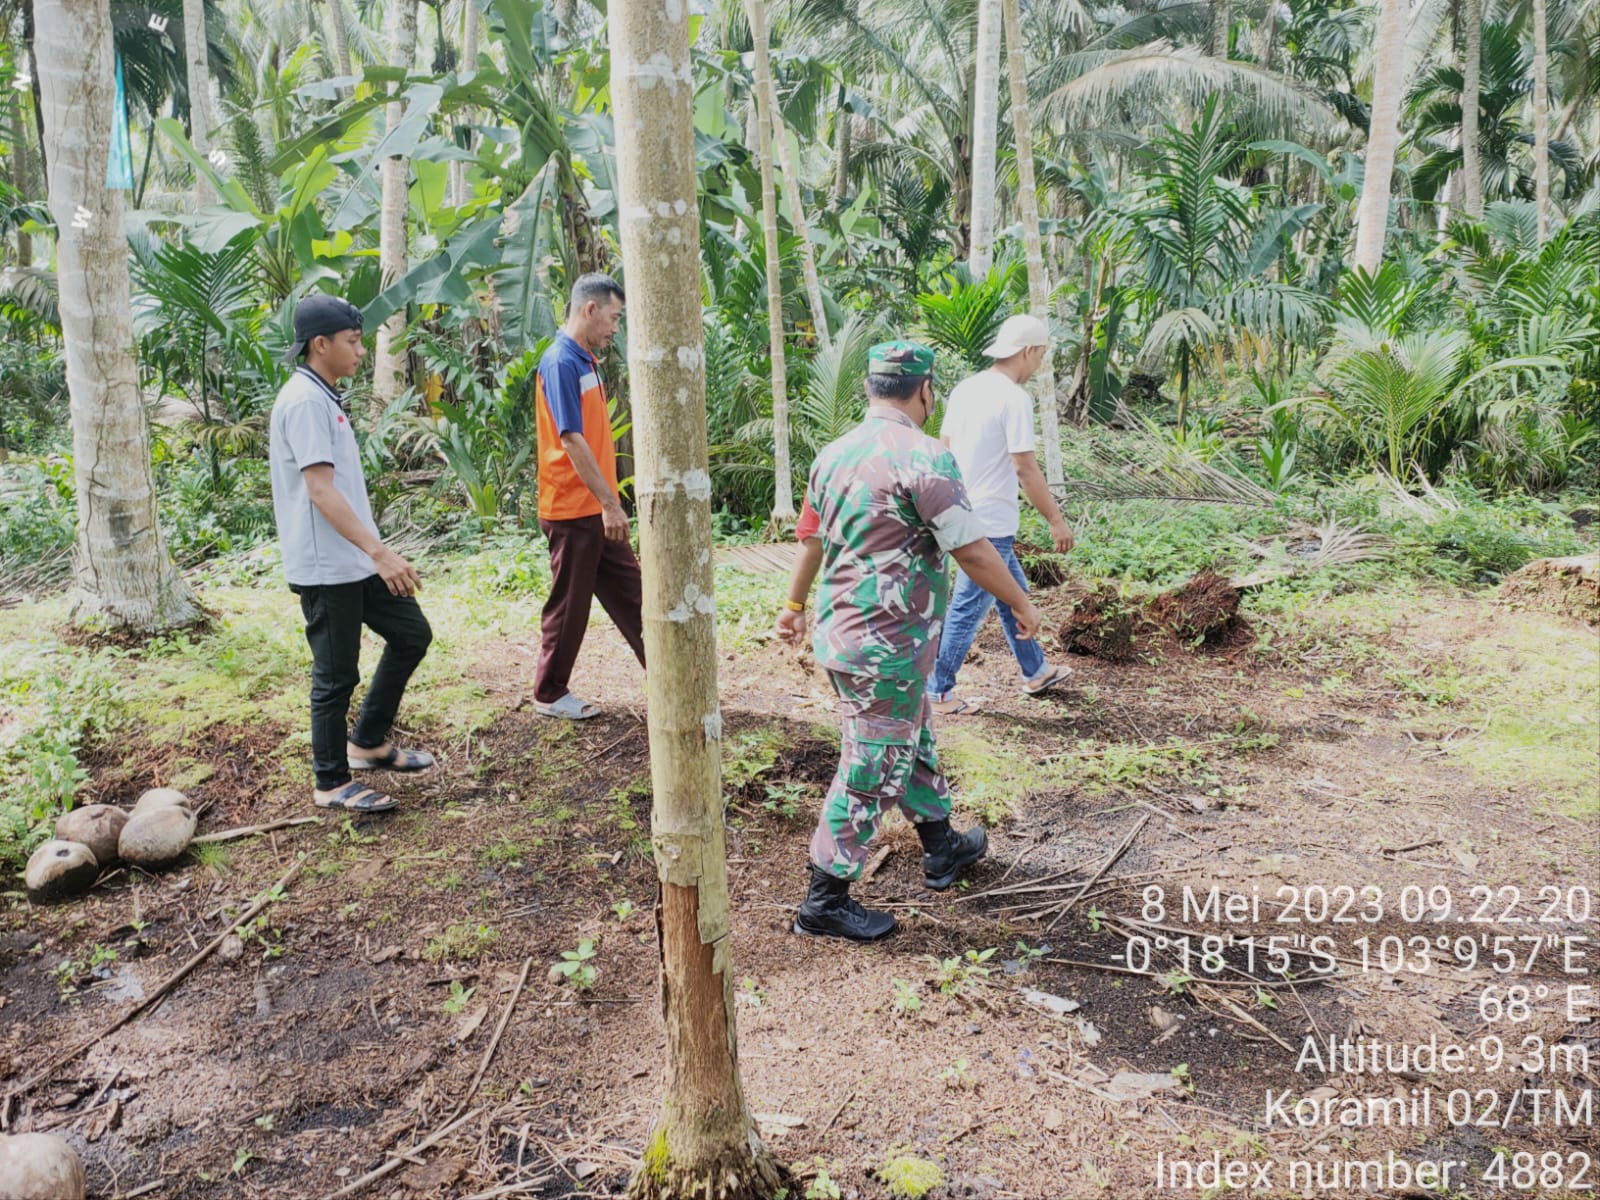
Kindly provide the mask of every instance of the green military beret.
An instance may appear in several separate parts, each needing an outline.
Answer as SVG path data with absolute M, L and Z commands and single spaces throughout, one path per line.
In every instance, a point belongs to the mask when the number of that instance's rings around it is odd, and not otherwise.
M 911 341 L 897 340 L 873 345 L 869 350 L 868 374 L 913 377 L 932 376 L 935 358 L 934 350 Z

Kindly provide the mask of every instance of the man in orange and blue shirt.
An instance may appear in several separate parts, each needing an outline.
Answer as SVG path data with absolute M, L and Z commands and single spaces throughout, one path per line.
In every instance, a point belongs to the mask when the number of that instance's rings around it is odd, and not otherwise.
M 606 396 L 594 353 L 609 346 L 619 328 L 624 298 L 622 288 L 607 274 L 582 275 L 573 287 L 567 321 L 540 360 L 536 386 L 539 516 L 549 547 L 552 575 L 551 592 L 542 613 L 542 644 L 535 685 L 535 710 L 542 715 L 580 721 L 599 715 L 600 707 L 571 693 L 569 678 L 586 633 L 592 600 L 598 599 L 643 665 L 642 588 L 639 566 L 628 541 L 629 525 L 618 496 L 615 446 Z

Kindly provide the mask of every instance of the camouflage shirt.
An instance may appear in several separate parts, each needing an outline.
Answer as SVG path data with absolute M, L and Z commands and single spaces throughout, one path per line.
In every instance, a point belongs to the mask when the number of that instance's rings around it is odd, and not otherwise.
M 919 430 L 909 417 L 888 406 L 871 406 L 862 425 L 821 450 L 811 472 L 807 497 L 822 519 L 818 533 L 824 547 L 814 644 L 817 663 L 830 670 L 907 681 L 923 681 L 932 672 L 948 597 L 945 553 L 984 538 L 982 524 L 972 511 L 955 459 L 945 447 Z

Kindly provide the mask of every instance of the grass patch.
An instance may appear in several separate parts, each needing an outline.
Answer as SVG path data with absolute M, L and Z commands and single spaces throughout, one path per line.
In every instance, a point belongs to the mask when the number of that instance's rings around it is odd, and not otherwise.
M 189 853 L 198 867 L 220 877 L 232 873 L 232 855 L 230 846 L 219 843 L 203 843 L 190 846 Z
M 939 732 L 939 754 L 941 765 L 951 783 L 956 804 L 974 813 L 987 826 L 993 827 L 1012 813 L 1015 805 L 1031 794 L 1066 786 L 1065 772 L 1055 763 L 1040 763 L 1017 735 L 1003 742 L 998 734 L 984 735 L 968 728 L 947 728 Z
M 1580 819 L 1600 816 L 1600 781 L 1596 769 L 1596 748 L 1600 730 L 1595 701 L 1595 680 L 1600 677 L 1600 646 L 1592 634 L 1566 621 L 1533 613 L 1501 613 L 1488 632 L 1471 640 L 1459 654 L 1461 704 L 1456 712 L 1424 714 L 1420 724 L 1443 733 L 1482 727 L 1477 736 L 1456 736 L 1448 758 L 1497 783 L 1540 789 L 1557 810 Z
M 423 957 L 429 962 L 474 962 L 485 953 L 498 940 L 498 933 L 491 927 L 485 924 L 456 923 L 451 925 L 440 935 L 428 941 L 423 950 Z
M 509 837 L 502 837 L 485 847 L 480 856 L 486 866 L 503 866 L 519 870 L 523 864 L 524 848 Z

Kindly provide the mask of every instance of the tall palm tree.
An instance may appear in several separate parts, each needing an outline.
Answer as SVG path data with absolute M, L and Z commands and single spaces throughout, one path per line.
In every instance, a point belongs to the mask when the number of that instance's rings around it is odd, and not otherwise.
M 969 273 L 976 280 L 987 275 L 991 264 L 995 231 L 996 177 L 996 143 L 998 131 L 999 67 L 1001 23 L 1001 0 L 978 0 L 978 21 L 974 52 L 971 242 L 968 260 Z
M 1175 354 L 1179 378 L 1179 425 L 1185 424 L 1194 363 L 1200 351 L 1223 342 L 1240 330 L 1284 340 L 1304 340 L 1320 326 L 1319 299 L 1305 289 L 1268 276 L 1288 240 L 1310 215 L 1305 209 L 1265 209 L 1259 192 L 1235 181 L 1245 154 L 1244 140 L 1213 98 L 1186 131 L 1171 125 L 1154 143 L 1147 197 L 1127 218 L 1134 247 L 1144 261 L 1143 291 L 1149 308 L 1160 314 L 1146 334 L 1143 355 L 1154 363 Z
M 409 161 L 403 156 L 392 155 L 384 159 L 380 168 L 381 186 L 379 238 L 379 263 L 382 282 L 385 287 L 399 279 L 407 270 Z M 381 325 L 375 337 L 372 402 L 376 412 L 381 412 L 404 390 L 404 351 L 397 346 L 404 333 L 407 315 L 401 309 Z M 390 25 L 391 39 L 390 66 L 408 73 L 412 69 L 417 35 L 417 0 L 391 0 Z M 402 122 L 404 107 L 400 98 L 402 84 L 394 84 L 385 111 L 387 133 L 393 133 Z
M 463 22 L 462 49 L 458 70 L 464 76 L 476 73 L 480 43 L 481 27 L 478 5 L 472 0 L 466 0 Z M 470 200 L 465 161 L 452 161 L 450 169 L 452 203 L 458 207 L 465 206 Z M 462 124 L 470 127 L 473 114 L 469 111 L 463 113 L 460 119 Z
M 893 129 L 893 137 L 854 146 L 851 170 L 870 175 L 883 192 L 911 185 L 942 199 L 933 235 L 947 234 L 954 258 L 968 259 L 971 240 L 974 68 L 976 9 L 970 0 L 797 0 L 789 29 L 814 57 L 833 61 L 873 101 L 878 129 Z
M 1399 140 L 1398 115 L 1406 87 L 1404 71 L 1408 0 L 1377 0 L 1379 13 L 1376 43 L 1372 101 L 1362 186 L 1356 217 L 1357 227 L 1351 266 L 1373 274 L 1381 264 L 1388 225 L 1392 176 Z
M 35 0 L 35 51 L 49 164 L 48 193 L 57 228 L 59 308 L 67 366 L 78 511 L 75 620 L 145 633 L 190 623 L 200 615 L 194 597 L 166 550 L 159 528 L 147 420 L 138 389 L 122 193 L 106 185 L 105 172 L 112 136 L 114 89 L 111 16 L 107 0 Z
M 1214 58 L 1225 60 L 1230 57 L 1232 20 L 1233 16 L 1231 0 L 1213 0 L 1212 9 L 1212 23 L 1210 43 L 1210 53 Z
M 770 66 L 768 30 L 764 0 L 744 0 L 754 46 L 755 84 L 754 108 L 762 194 L 762 214 L 767 289 L 774 445 L 774 496 L 771 514 L 774 524 L 792 523 L 795 518 L 790 460 L 787 376 L 784 349 L 782 284 L 772 146 L 776 106 Z
M 786 199 L 791 215 L 791 224 L 799 243 L 803 278 L 819 346 L 824 350 L 829 349 L 832 340 L 816 264 L 815 250 L 811 240 L 800 187 L 795 155 L 781 109 L 774 95 L 770 106 L 773 118 L 773 132 Z
M 212 122 L 210 104 L 211 87 L 208 60 L 204 0 L 183 0 L 184 41 L 190 120 L 190 142 L 203 158 L 209 155 Z M 216 196 L 204 171 L 195 171 L 195 200 L 197 212 L 215 202 Z
M 1551 223 L 1549 156 L 1550 137 L 1549 116 L 1548 50 L 1546 0 L 1531 0 L 1533 31 L 1533 89 L 1535 198 L 1538 240 L 1541 245 L 1549 239 Z
M 348 39 L 342 0 L 322 0 L 327 8 L 327 25 L 330 31 L 335 67 L 341 77 L 347 77 L 353 75 L 353 66 Z
M 648 718 L 653 798 L 651 831 L 658 869 L 658 953 L 667 1042 L 665 1096 L 628 1195 L 643 1200 L 714 1195 L 730 1200 L 767 1200 L 790 1181 L 760 1141 L 742 1090 L 739 1072 L 720 763 L 722 720 L 719 711 L 701 299 L 699 234 L 688 6 L 624 1 L 610 5 L 611 89 L 616 115 L 621 243 L 626 261 L 649 266 L 630 275 L 629 366 L 635 425 L 646 648 L 650 664 Z
M 1460 0 L 1460 17 L 1464 42 L 1461 97 L 1462 209 L 1469 218 L 1480 219 L 1483 213 L 1483 194 L 1479 127 L 1482 66 L 1482 0 Z
M 1027 89 L 1026 50 L 1022 34 L 1018 0 L 1003 0 L 1003 22 L 1011 100 L 1011 111 L 1018 175 L 1017 203 L 1023 231 L 1028 276 L 1030 313 L 1048 324 L 1050 285 L 1041 232 L 1036 184 L 1030 104 Z M 1038 408 L 1045 453 L 1047 483 L 1056 488 L 1064 483 L 1054 355 L 1049 354 L 1042 370 L 1034 376 L 1033 391 Z
M 1517 25 L 1490 22 L 1482 26 L 1477 137 L 1480 207 L 1482 199 L 1534 198 L 1533 134 L 1527 128 L 1526 115 L 1533 50 Z M 1464 168 L 1468 108 L 1461 102 L 1467 90 L 1463 74 L 1454 64 L 1438 64 L 1422 74 L 1408 103 L 1406 125 L 1412 132 L 1413 144 L 1426 153 L 1411 169 L 1411 192 L 1421 200 L 1434 199 L 1451 173 Z M 1564 173 L 1570 195 L 1577 186 L 1584 170 L 1578 147 L 1571 142 L 1553 138 L 1548 147 L 1548 161 Z

